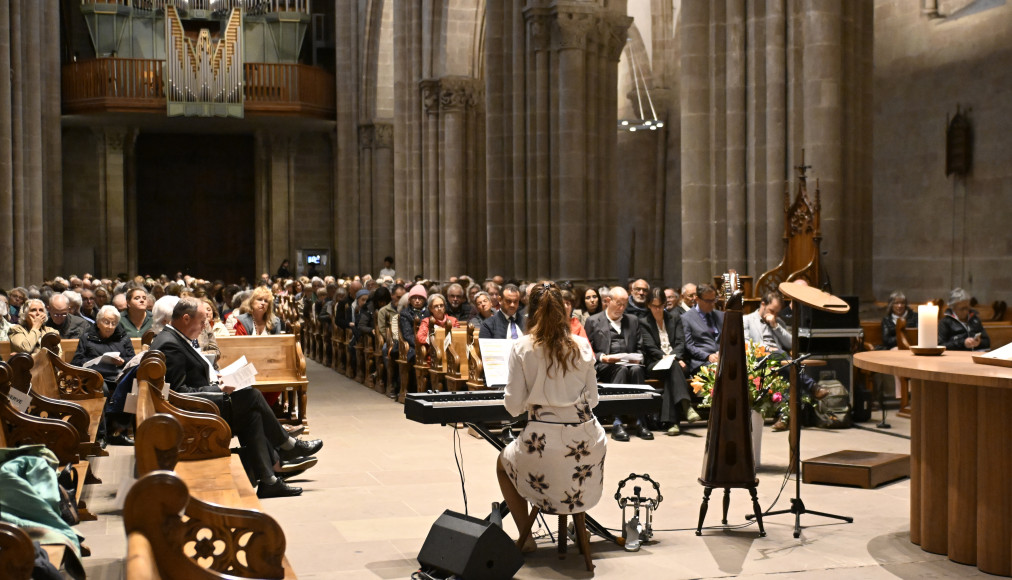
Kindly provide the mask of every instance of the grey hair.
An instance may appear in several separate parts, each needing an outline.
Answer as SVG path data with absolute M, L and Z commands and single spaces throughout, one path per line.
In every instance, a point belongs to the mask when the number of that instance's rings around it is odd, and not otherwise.
M 892 304 L 896 302 L 906 302 L 907 300 L 905 295 L 901 290 L 896 290 L 890 294 L 889 299 L 889 303 Z
M 949 297 L 948 302 L 950 306 L 960 302 L 967 301 L 971 299 L 969 293 L 962 288 L 957 287 L 951 291 Z
M 98 311 L 95 316 L 95 321 L 97 322 L 101 319 L 105 317 L 110 317 L 115 319 L 115 323 L 118 324 L 121 318 L 120 312 L 113 306 L 110 303 L 101 307 Z
M 166 295 L 156 301 L 152 309 L 152 317 L 153 323 L 151 329 L 156 333 L 160 332 L 167 324 L 171 322 L 173 311 L 176 304 L 179 300 L 179 297 L 171 295 Z
M 427 306 L 431 312 L 431 308 L 433 301 L 438 298 L 444 301 L 444 307 L 447 303 L 446 297 L 437 292 L 429 295 L 427 299 Z
M 77 292 L 72 290 L 67 290 L 62 293 L 68 300 L 71 306 L 79 308 L 82 304 L 82 299 L 81 295 Z
M 49 321 L 49 314 L 45 304 L 41 299 L 35 298 L 29 298 L 23 303 L 19 312 L 19 320 L 23 322 L 27 320 L 28 312 L 33 302 L 42 304 L 45 317 L 45 321 Z

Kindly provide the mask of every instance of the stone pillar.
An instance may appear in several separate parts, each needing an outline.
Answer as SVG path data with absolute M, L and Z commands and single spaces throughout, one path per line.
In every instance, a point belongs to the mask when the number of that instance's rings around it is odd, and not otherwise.
M 45 198 L 45 220 L 43 224 L 43 250 L 42 263 L 44 276 L 48 278 L 59 273 L 66 274 L 63 261 L 64 247 L 63 235 L 62 150 L 61 87 L 62 75 L 60 57 L 61 45 L 56 39 L 60 38 L 60 7 L 57 1 L 41 2 L 42 41 L 39 46 L 41 61 L 42 87 L 43 190 Z M 132 272 L 136 272 L 136 260 L 130 265 Z M 136 242 L 131 247 L 136 255 Z
M 332 267 L 335 272 L 362 272 L 366 266 L 362 258 L 358 212 L 362 199 L 359 194 L 359 143 L 358 139 L 360 79 L 359 69 L 360 25 L 359 8 L 365 4 L 358 2 L 337 2 L 335 11 L 336 65 L 336 138 L 335 142 L 333 222 L 334 226 Z
M 359 125 L 358 137 L 359 149 L 358 155 L 359 165 L 358 174 L 359 178 L 358 195 L 360 201 L 355 212 L 359 229 L 359 237 L 363 251 L 374 246 L 376 240 L 373 228 L 374 216 L 373 202 L 374 194 L 373 186 L 374 170 L 374 150 L 375 126 L 370 123 Z M 367 255 L 362 258 L 365 268 L 355 272 L 374 272 L 376 262 L 371 255 Z
M 101 161 L 99 202 L 100 206 L 100 216 L 98 242 L 100 248 L 97 262 L 97 270 L 106 276 L 113 277 L 121 273 L 129 273 L 127 250 L 129 243 L 127 232 L 125 153 L 126 148 L 133 148 L 134 140 L 134 132 L 122 127 L 111 127 L 99 130 L 98 134 L 102 152 Z
M 681 38 L 681 92 L 682 192 L 682 283 L 691 282 L 698 283 L 709 279 L 713 272 L 710 256 L 710 206 L 712 202 L 709 189 L 710 157 L 710 142 L 709 119 L 710 112 L 709 35 L 709 15 L 708 2 L 689 2 L 682 5 L 680 34 Z
M 374 123 L 372 189 L 373 193 L 372 210 L 372 228 L 373 232 L 372 255 L 369 265 L 370 272 L 381 264 L 384 257 L 393 255 L 395 246 L 394 164 L 394 125 L 390 123 Z
M 293 179 L 291 157 L 293 153 L 291 139 L 288 135 L 270 134 L 268 194 L 267 204 L 268 264 L 279 264 L 285 259 L 295 260 L 294 249 L 292 242 L 291 216 L 294 202 L 291 193 Z M 273 271 L 269 267 L 266 271 Z

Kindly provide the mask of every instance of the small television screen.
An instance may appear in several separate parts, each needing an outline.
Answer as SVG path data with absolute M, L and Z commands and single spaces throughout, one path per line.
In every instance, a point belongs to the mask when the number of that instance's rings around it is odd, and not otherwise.
M 320 265 L 321 263 L 321 254 L 312 254 L 307 256 L 307 264 L 311 264 Z

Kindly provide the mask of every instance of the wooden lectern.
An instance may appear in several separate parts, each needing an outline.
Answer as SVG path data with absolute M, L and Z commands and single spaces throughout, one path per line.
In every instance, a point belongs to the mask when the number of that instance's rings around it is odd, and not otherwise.
M 756 488 L 758 484 L 753 453 L 745 338 L 743 328 L 743 294 L 736 290 L 728 300 L 724 318 L 718 366 L 715 380 L 705 448 L 702 474 L 698 481 L 705 488 L 695 535 L 701 535 L 710 495 L 714 488 L 724 488 L 722 524 L 726 525 L 731 488 L 744 488 L 749 490 L 761 537 L 766 535 L 762 521 L 762 511 L 758 501 Z

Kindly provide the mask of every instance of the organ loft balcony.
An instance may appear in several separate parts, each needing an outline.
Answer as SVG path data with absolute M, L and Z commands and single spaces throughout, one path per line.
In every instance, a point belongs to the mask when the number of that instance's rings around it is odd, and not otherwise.
M 335 77 L 326 67 L 326 53 L 318 64 L 319 47 L 327 47 L 325 24 L 330 21 L 325 13 L 314 13 L 312 0 L 82 0 L 79 15 L 66 24 L 72 52 L 62 69 L 62 101 L 64 114 L 73 115 L 104 113 L 147 113 L 192 117 L 299 116 L 322 119 L 335 118 Z M 305 38 L 308 29 L 312 29 L 312 40 Z

